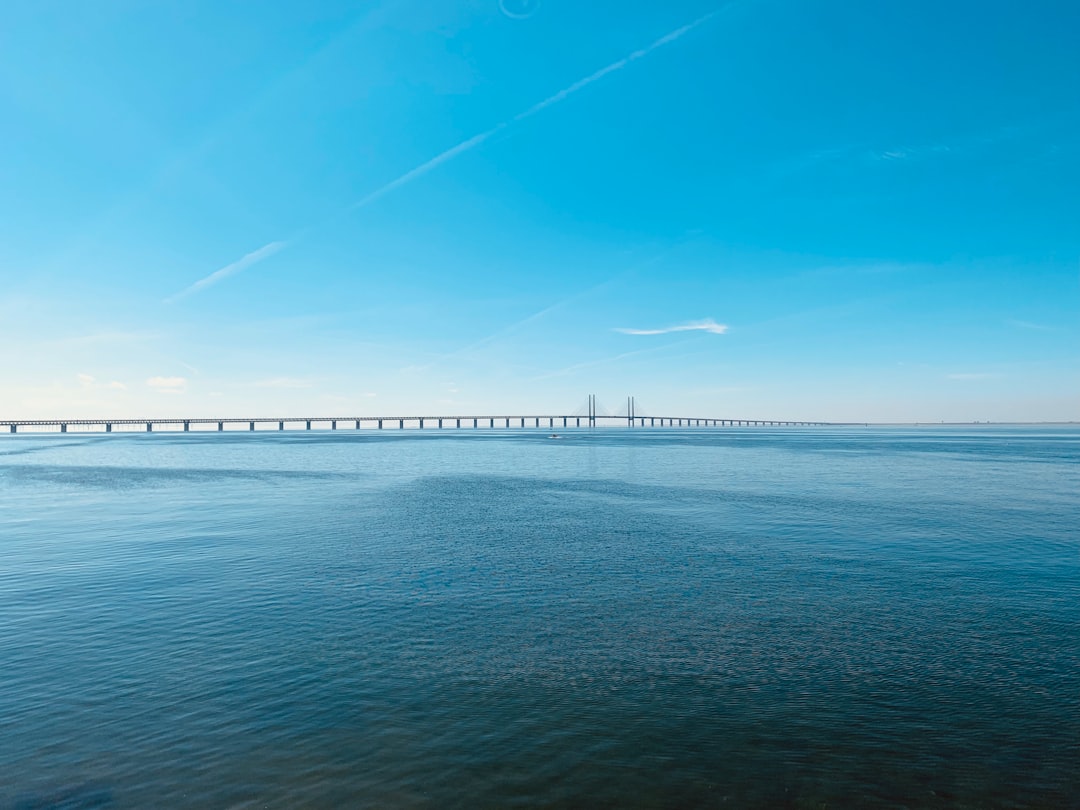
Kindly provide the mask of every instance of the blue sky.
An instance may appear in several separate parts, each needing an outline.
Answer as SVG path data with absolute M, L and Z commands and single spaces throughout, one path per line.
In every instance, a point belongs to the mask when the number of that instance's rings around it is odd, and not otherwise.
M 631 393 L 644 413 L 830 420 L 1080 420 L 1080 48 L 1080 6 L 1072 2 L 761 0 L 675 3 L 544 0 L 395 0 L 383 2 L 42 2 L 0 5 L 0 376 L 0 406 L 8 417 L 442 413 L 575 411 L 592 392 L 612 410 Z

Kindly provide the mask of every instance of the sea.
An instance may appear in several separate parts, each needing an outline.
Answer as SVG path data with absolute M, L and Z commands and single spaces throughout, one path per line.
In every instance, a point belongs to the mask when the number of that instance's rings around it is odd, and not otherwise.
M 141 808 L 1080 808 L 1080 426 L 932 427 L 631 429 L 563 430 L 423 430 L 0 436 L 0 809 Z

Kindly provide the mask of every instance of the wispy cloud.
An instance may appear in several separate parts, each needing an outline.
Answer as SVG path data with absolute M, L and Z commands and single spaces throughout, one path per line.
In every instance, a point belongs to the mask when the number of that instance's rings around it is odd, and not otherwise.
M 264 388 L 287 389 L 305 389 L 313 387 L 312 381 L 300 378 L 280 377 L 257 381 L 252 384 L 256 387 Z
M 1019 154 L 1025 139 L 1038 136 L 1039 128 L 1037 122 L 1022 126 L 1011 126 L 985 131 L 979 131 L 915 143 L 882 143 L 854 142 L 816 149 L 773 161 L 768 171 L 774 178 L 780 179 L 825 167 L 854 163 L 882 167 L 916 165 L 927 161 L 984 155 L 997 148 L 1008 147 L 1015 154 Z M 1052 159 L 1059 153 L 1053 144 L 1040 144 L 1036 145 L 1029 144 L 1025 150 L 1032 159 Z
M 49 345 L 76 348 L 94 346 L 102 344 L 139 342 L 157 339 L 160 335 L 150 332 L 127 332 L 113 331 L 111 332 L 103 332 L 60 338 L 49 341 Z
M 1006 324 L 1015 327 L 1028 330 L 1048 332 L 1056 331 L 1053 327 L 1022 320 L 1012 319 L 1006 320 Z
M 734 3 L 703 16 L 666 34 L 645 47 L 635 51 L 579 80 L 506 120 L 453 146 L 362 197 L 339 213 L 336 218 L 371 204 L 391 192 L 421 177 L 441 165 L 473 149 L 513 124 L 528 118 L 564 100 L 573 94 L 661 48 L 676 41 L 723 11 L 732 7 Z M 290 245 L 312 228 L 307 228 L 289 240 L 271 242 L 196 282 L 186 289 L 165 301 L 171 302 L 200 291 L 227 277 L 243 270 Z
M 181 393 L 186 389 L 187 383 L 187 378 L 176 376 L 154 376 L 147 379 L 146 383 L 148 387 L 163 393 Z
M 184 290 L 165 300 L 167 304 L 201 291 L 230 276 L 238 273 L 278 252 L 289 245 L 288 241 L 273 241 L 258 249 L 247 254 L 240 259 L 219 269 L 194 283 Z
M 869 151 L 869 156 L 879 161 L 913 161 L 953 155 L 967 155 L 981 153 L 1005 145 L 1016 146 L 1018 141 L 1037 135 L 1039 128 L 1038 122 L 1031 122 L 1025 125 L 1012 125 L 985 131 L 971 132 L 951 137 L 946 140 L 939 140 L 914 144 L 893 145 L 885 148 L 874 148 Z M 1053 156 L 1054 149 L 1045 147 L 1037 151 L 1044 156 Z
M 84 373 L 77 373 L 76 378 L 80 385 L 85 389 L 98 389 L 121 390 L 126 390 L 126 385 L 118 381 L 102 382 L 98 382 L 94 376 Z
M 950 153 L 953 148 L 944 144 L 933 144 L 917 147 L 897 147 L 873 152 L 873 156 L 878 160 L 891 161 L 918 159 Z
M 603 291 L 611 288 L 641 271 L 662 261 L 675 251 L 691 242 L 698 237 L 699 232 L 689 232 L 682 238 L 655 254 L 633 265 L 602 282 L 562 298 L 538 311 L 464 347 L 453 351 L 443 357 L 444 360 L 471 352 L 513 333 L 522 328 L 535 323 L 555 312 Z
M 713 334 L 724 334 L 730 328 L 726 325 L 717 323 L 711 319 L 699 320 L 669 327 L 653 329 L 615 328 L 613 331 L 631 335 L 660 335 L 678 332 L 701 331 Z

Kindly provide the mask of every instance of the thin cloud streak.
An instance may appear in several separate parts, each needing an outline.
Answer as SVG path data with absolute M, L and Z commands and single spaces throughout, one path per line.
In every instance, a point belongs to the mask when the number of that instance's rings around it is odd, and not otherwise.
M 697 331 L 702 331 L 713 334 L 724 334 L 730 328 L 726 325 L 717 323 L 711 319 L 704 320 L 658 329 L 615 328 L 613 331 L 631 335 L 660 335 L 678 332 Z
M 334 219 L 364 207 L 380 199 L 389 193 L 425 175 L 439 166 L 480 145 L 512 124 L 522 121 L 563 100 L 586 87 L 644 57 L 656 50 L 677 40 L 731 6 L 709 13 L 664 35 L 644 48 L 637 50 L 581 79 L 508 119 L 446 150 L 366 195 L 343 210 Z M 310 230 L 308 227 L 289 240 L 272 242 L 196 282 L 180 293 L 165 301 L 169 303 L 200 291 L 227 277 L 243 270 L 288 246 Z
M 1032 322 L 1014 319 L 1009 319 L 1005 322 L 1011 326 L 1023 329 L 1035 331 L 1049 332 L 1058 331 L 1052 327 Z
M 440 165 L 480 145 L 494 135 L 513 124 L 526 119 L 555 104 L 559 103 L 580 90 L 646 56 L 655 50 L 675 41 L 715 16 L 720 11 L 714 11 L 663 36 L 644 48 L 637 50 L 581 79 L 508 119 L 450 148 L 393 180 L 354 203 L 346 210 L 353 211 L 379 199 L 388 193 L 426 174 Z
M 280 251 L 289 245 L 290 241 L 275 241 L 267 244 L 258 249 L 247 254 L 240 259 L 222 268 L 197 281 L 181 292 L 167 299 L 166 304 L 176 301 L 198 292 L 230 276 L 238 273 Z
M 627 358 L 645 354 L 664 353 L 680 346 L 702 340 L 700 337 L 694 337 L 672 343 L 657 345 L 647 348 L 624 352 L 616 355 L 578 363 L 533 377 L 533 381 L 543 380 L 567 375 L 579 370 L 613 363 Z
M 486 131 L 472 137 L 443 152 L 372 192 L 351 205 L 346 210 L 351 212 L 367 205 L 379 199 L 388 193 L 426 174 L 438 166 L 479 145 L 495 134 L 508 126 L 510 122 L 503 122 Z
M 715 10 L 698 18 L 692 22 L 674 30 L 656 40 L 644 48 L 635 51 L 627 56 L 600 69 L 536 104 L 513 117 L 510 122 L 521 121 L 565 99 L 576 92 L 644 57 L 656 50 L 679 39 L 691 31 L 719 14 L 721 10 Z
M 684 238 L 665 248 L 655 255 L 640 262 L 595 285 L 563 298 L 526 317 L 468 345 L 444 356 L 443 360 L 465 354 L 480 348 L 495 340 L 506 336 L 527 325 L 537 322 L 552 313 L 612 286 L 643 269 L 654 265 L 692 240 L 688 238 Z

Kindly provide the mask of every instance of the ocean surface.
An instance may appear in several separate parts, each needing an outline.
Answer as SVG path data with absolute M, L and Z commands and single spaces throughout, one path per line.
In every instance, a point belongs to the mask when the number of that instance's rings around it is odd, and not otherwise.
M 0 436 L 0 809 L 13 808 L 698 808 L 1080 808 L 1080 428 L 572 430 L 553 441 L 546 430 Z

